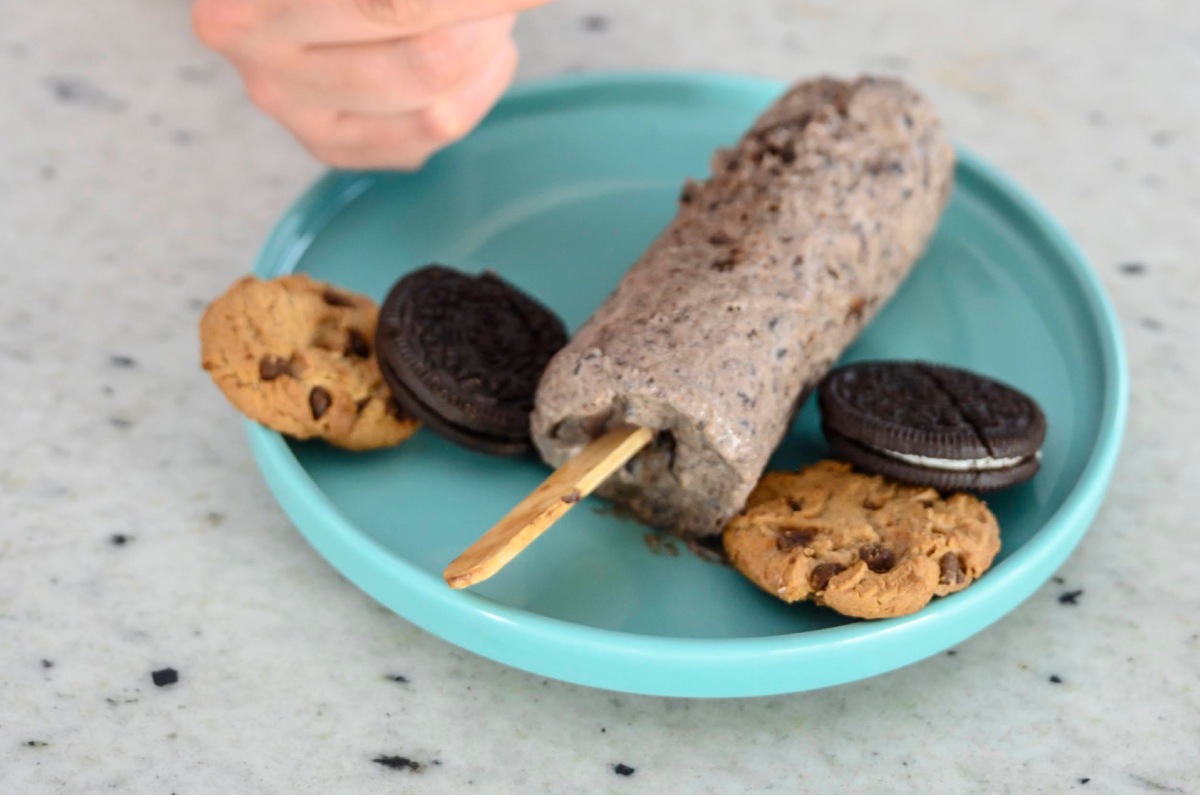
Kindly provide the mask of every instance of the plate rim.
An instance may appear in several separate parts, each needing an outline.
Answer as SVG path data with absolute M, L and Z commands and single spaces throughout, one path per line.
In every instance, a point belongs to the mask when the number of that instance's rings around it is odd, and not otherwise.
M 1104 370 L 1099 430 L 1082 473 L 1057 508 L 1028 541 L 962 594 L 935 602 L 914 615 L 779 635 L 722 639 L 665 637 L 587 626 L 509 606 L 468 591 L 453 591 L 438 577 L 382 546 L 343 516 L 302 467 L 283 436 L 247 419 L 244 424 L 256 465 L 279 504 L 308 542 L 353 584 L 413 624 L 468 651 L 529 672 L 592 687 L 661 696 L 736 697 L 796 692 L 849 682 L 890 671 L 928 657 L 980 631 L 1025 601 L 1064 561 L 1088 529 L 1111 480 L 1125 428 L 1128 402 L 1128 370 L 1119 322 L 1094 266 L 1058 220 L 1027 190 L 971 151 L 957 145 L 958 165 L 1026 224 L 1066 267 L 1060 269 L 1083 302 Z M 511 89 L 496 110 L 503 114 L 579 92 L 693 88 L 751 93 L 767 102 L 787 85 L 783 81 L 742 75 L 672 71 L 630 71 L 566 75 L 522 84 Z M 315 235 L 301 231 L 319 228 L 375 183 L 371 172 L 328 172 L 292 203 L 274 226 L 255 259 L 253 273 L 265 277 L 290 272 Z M 805 678 L 794 673 L 820 658 L 823 674 Z M 406 590 L 405 610 L 397 606 L 388 591 Z M 620 666 L 634 664 L 633 674 Z

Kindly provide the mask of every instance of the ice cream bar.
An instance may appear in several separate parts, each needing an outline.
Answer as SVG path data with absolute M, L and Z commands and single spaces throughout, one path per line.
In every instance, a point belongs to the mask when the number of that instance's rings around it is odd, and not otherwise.
M 735 146 L 716 152 L 707 181 L 685 183 L 675 218 L 622 279 L 618 287 L 550 363 L 540 381 L 532 421 L 533 441 L 548 464 L 559 466 L 608 429 L 629 423 L 658 431 L 654 442 L 607 481 L 598 493 L 622 505 L 646 523 L 681 535 L 712 536 L 741 508 L 806 395 L 898 287 L 928 243 L 951 191 L 954 156 L 930 103 L 898 80 L 866 77 L 848 83 L 824 78 L 795 85 L 767 109 Z

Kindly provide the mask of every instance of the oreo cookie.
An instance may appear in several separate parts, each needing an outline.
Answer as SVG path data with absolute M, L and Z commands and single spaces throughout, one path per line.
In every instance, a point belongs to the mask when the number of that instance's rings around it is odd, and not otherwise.
M 500 455 L 518 455 L 530 451 L 529 418 L 540 376 L 552 356 L 567 343 L 567 333 L 562 321 L 543 305 L 490 271 L 475 277 L 435 263 L 406 275 L 393 286 L 381 306 L 376 335 L 376 351 L 383 376 L 400 407 L 443 437 L 472 449 Z
M 1030 479 L 1039 469 L 1047 421 L 1034 399 L 1004 383 L 965 370 L 921 362 L 863 362 L 832 370 L 817 388 L 825 436 L 835 454 L 863 470 L 914 485 L 928 486 L 941 490 L 992 491 Z

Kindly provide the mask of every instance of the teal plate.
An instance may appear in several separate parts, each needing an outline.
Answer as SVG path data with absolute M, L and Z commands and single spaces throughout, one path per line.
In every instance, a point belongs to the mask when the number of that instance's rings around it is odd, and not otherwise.
M 537 674 L 605 689 L 670 696 L 725 697 L 797 692 L 862 679 L 921 660 L 978 632 L 1022 602 L 1064 562 L 1095 516 L 1113 470 L 1125 417 L 1127 378 L 1118 328 L 1109 304 L 1080 250 L 1038 204 L 1002 175 L 967 152 L 961 152 L 954 195 L 932 245 L 908 281 L 844 359 L 921 358 L 971 368 L 1018 385 L 1042 403 L 1050 422 L 1042 470 L 1032 481 L 989 499 L 1003 529 L 1003 549 L 993 569 L 970 588 L 903 619 L 861 622 L 806 604 L 788 606 L 759 591 L 732 570 L 646 544 L 646 529 L 589 498 L 499 575 L 468 592 L 452 591 L 440 578 L 444 567 L 548 474 L 538 461 L 493 458 L 458 448 L 425 430 L 395 450 L 353 455 L 319 443 L 296 443 L 249 422 L 250 443 L 265 479 L 288 515 L 317 551 L 357 586 L 408 620 L 464 649 Z M 298 271 L 380 298 L 401 274 L 436 260 L 472 271 L 494 269 L 553 307 L 572 328 L 586 319 L 670 218 L 684 177 L 705 175 L 713 148 L 732 142 L 783 87 L 774 81 L 709 75 L 621 74 L 570 77 L 515 89 L 475 132 L 413 174 L 341 173 L 324 177 L 280 220 L 254 268 L 263 277 Z M 775 457 L 774 467 L 791 468 L 824 455 L 814 405 L 808 404 Z

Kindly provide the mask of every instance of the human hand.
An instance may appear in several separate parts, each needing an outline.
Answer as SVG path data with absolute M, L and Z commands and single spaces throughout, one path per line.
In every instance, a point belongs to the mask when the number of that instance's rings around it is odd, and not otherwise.
M 481 120 L 511 81 L 518 57 L 511 34 L 516 12 L 548 0 L 195 0 L 192 22 L 200 41 L 227 56 L 239 70 L 251 99 L 257 106 L 284 124 L 316 158 L 339 168 L 417 168 L 435 151 L 464 135 Z

